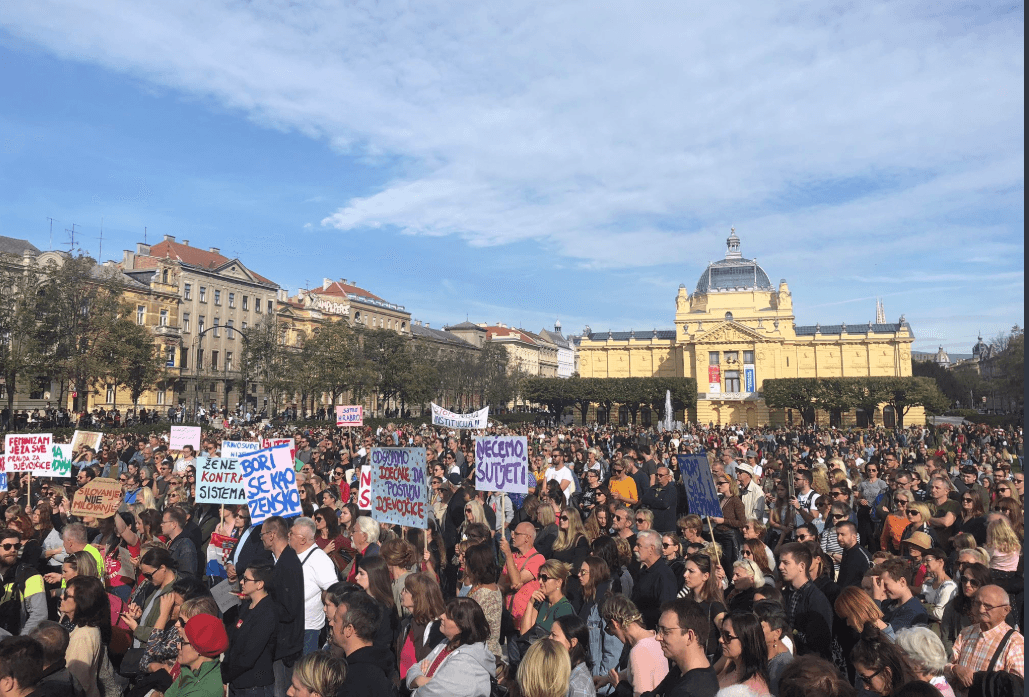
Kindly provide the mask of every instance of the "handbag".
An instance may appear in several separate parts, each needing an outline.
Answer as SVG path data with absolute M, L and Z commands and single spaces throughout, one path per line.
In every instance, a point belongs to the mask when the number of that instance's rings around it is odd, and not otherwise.
M 1016 697 L 1023 694 L 1024 680 L 1018 675 L 1005 671 L 995 671 L 994 669 L 1005 649 L 1011 636 L 1017 631 L 1012 627 L 1005 635 L 992 658 L 986 671 L 976 671 L 973 675 L 972 684 L 968 692 L 969 695 L 980 695 L 984 697 Z

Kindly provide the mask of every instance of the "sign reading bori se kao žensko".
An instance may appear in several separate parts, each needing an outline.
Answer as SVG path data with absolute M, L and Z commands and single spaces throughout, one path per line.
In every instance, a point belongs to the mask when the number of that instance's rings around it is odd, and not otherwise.
M 528 467 L 527 448 L 527 440 L 525 436 L 488 436 L 475 438 L 475 481 L 477 490 L 486 491 L 502 491 L 508 493 L 527 494 L 527 471 Z
M 245 483 L 244 487 L 252 524 L 259 524 L 271 516 L 292 517 L 302 515 L 302 507 L 296 480 L 296 474 L 288 446 L 284 445 L 257 451 L 239 459 L 239 466 Z
M 369 455 L 371 474 L 370 494 L 372 507 L 371 517 L 378 522 L 395 524 L 425 529 L 427 525 L 428 499 L 428 489 L 426 481 L 426 448 L 387 448 L 372 448 Z

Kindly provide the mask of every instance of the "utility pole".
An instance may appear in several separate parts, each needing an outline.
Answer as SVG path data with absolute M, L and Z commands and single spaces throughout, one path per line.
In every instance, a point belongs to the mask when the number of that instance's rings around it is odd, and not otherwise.
M 104 220 L 102 216 L 100 233 L 99 240 L 99 247 L 97 263 L 101 265 L 103 261 L 102 258 L 102 253 L 103 231 L 103 226 Z
M 49 236 L 50 240 L 49 245 L 49 251 L 53 251 L 53 222 L 61 222 L 50 217 L 47 217 L 50 224 Z
M 76 224 L 72 223 L 71 229 L 66 229 L 65 231 L 70 234 L 70 247 L 69 251 L 74 254 L 75 246 L 75 230 Z

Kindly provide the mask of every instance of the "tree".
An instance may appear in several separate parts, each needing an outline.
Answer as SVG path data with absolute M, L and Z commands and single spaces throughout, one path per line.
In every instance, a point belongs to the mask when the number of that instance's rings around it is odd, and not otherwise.
M 896 409 L 897 417 L 897 425 L 899 429 L 904 429 L 904 418 L 913 406 L 922 406 L 929 414 L 941 414 L 948 408 L 948 402 L 945 396 L 931 378 L 921 377 L 895 377 L 893 378 L 880 378 L 883 382 L 886 395 L 885 401 Z
M 379 405 L 384 407 L 391 401 L 399 401 L 399 397 L 404 387 L 404 382 L 410 374 L 413 362 L 412 355 L 407 349 L 408 339 L 394 331 L 382 328 L 361 331 L 361 352 L 373 376 L 372 385 L 378 398 Z
M 284 344 L 284 335 L 277 326 L 273 318 L 269 316 L 261 322 L 248 330 L 248 339 L 245 343 L 240 365 L 242 378 L 249 383 L 261 381 L 271 395 L 272 415 L 274 415 L 281 395 L 293 393 L 292 369 L 294 350 Z
M 48 346 L 40 332 L 40 300 L 44 279 L 38 268 L 33 264 L 24 265 L 22 256 L 2 255 L 0 259 L 0 375 L 4 380 L 7 396 L 7 407 L 13 413 L 14 398 L 20 381 L 43 375 L 51 367 Z
M 114 384 L 116 390 L 119 385 L 128 387 L 133 405 L 138 409 L 138 401 L 142 394 L 155 386 L 164 373 L 163 357 L 155 344 L 153 335 L 147 327 L 140 325 L 131 319 L 131 308 L 125 307 L 121 317 L 114 324 L 111 334 L 104 338 L 104 345 L 98 348 L 98 352 L 111 355 L 110 372 L 108 382 Z
M 507 350 L 504 346 L 488 342 L 481 348 L 476 367 L 476 385 L 480 398 L 480 404 L 498 406 L 504 406 L 514 399 L 519 385 L 519 376 L 513 375 L 509 369 L 509 356 Z
M 764 380 L 762 389 L 765 401 L 768 406 L 773 408 L 796 409 L 802 414 L 806 422 L 810 422 L 813 418 L 813 409 L 815 400 L 818 395 L 818 385 L 815 378 L 780 378 Z
M 315 385 L 330 395 L 332 405 L 336 403 L 337 398 L 353 386 L 358 368 L 360 347 L 356 332 L 343 320 L 320 325 L 304 343 L 304 350 L 308 358 L 305 362 L 305 367 L 311 370 Z

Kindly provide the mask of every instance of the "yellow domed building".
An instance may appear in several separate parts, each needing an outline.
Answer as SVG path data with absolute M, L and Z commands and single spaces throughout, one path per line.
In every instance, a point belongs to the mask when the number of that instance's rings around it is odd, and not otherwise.
M 728 237 L 725 258 L 712 263 L 701 274 L 692 294 L 681 284 L 675 299 L 674 330 L 594 332 L 587 327 L 577 341 L 578 367 L 581 377 L 693 377 L 698 383 L 697 411 L 686 414 L 687 419 L 701 423 L 764 425 L 799 421 L 800 416 L 784 409 L 769 409 L 762 398 L 763 381 L 772 378 L 911 376 L 911 347 L 914 337 L 903 315 L 897 323 L 886 323 L 879 310 L 875 322 L 830 325 L 796 326 L 792 295 L 784 279 L 775 287 L 756 259 L 743 258 L 740 240 L 733 229 Z M 828 424 L 865 426 L 869 416 L 860 412 L 817 414 L 818 421 Z M 924 410 L 915 406 L 905 417 L 906 424 L 924 422 Z M 891 407 L 884 407 L 874 421 L 891 425 L 895 418 Z

